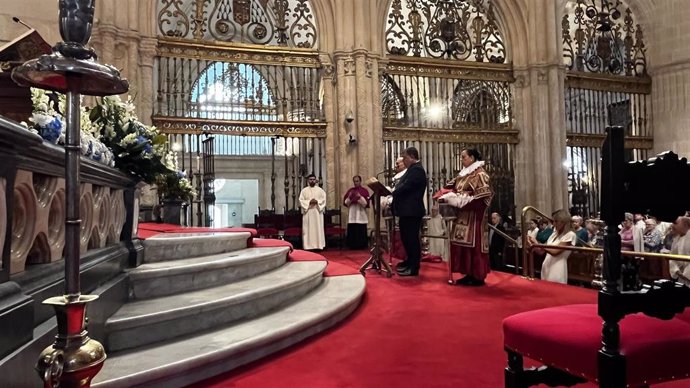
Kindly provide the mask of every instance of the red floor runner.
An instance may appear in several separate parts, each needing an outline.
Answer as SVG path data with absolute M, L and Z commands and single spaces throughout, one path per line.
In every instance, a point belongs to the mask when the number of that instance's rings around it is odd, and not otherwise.
M 334 387 L 442 387 L 498 388 L 503 386 L 503 369 L 506 363 L 502 345 L 501 320 L 509 315 L 538 308 L 573 303 L 596 303 L 596 293 L 591 290 L 538 281 L 531 281 L 503 273 L 492 273 L 487 280 L 488 287 L 466 288 L 445 285 L 446 272 L 443 264 L 423 263 L 420 278 L 388 278 L 372 273 L 367 274 L 367 294 L 360 308 L 346 321 L 327 332 L 268 358 L 198 384 L 193 387 L 308 387 L 329 388 Z M 322 252 L 331 262 L 357 269 L 368 257 L 367 252 L 329 251 Z M 653 386 L 661 388 L 689 387 L 690 383 L 686 381 Z

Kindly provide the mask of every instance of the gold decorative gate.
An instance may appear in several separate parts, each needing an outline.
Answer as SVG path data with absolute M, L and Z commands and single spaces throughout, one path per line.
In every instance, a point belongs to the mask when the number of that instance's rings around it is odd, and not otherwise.
M 591 0 L 572 0 L 567 3 L 567 11 L 562 21 L 563 58 L 567 68 L 564 100 L 565 104 L 567 139 L 567 159 L 569 199 L 572 211 L 586 217 L 597 216 L 600 209 L 600 149 L 605 136 L 605 128 L 609 125 L 620 125 L 626 128 L 626 147 L 628 160 L 645 159 L 653 144 L 653 134 L 651 122 L 651 80 L 646 71 L 646 52 L 641 27 L 634 23 L 632 11 L 619 1 Z
M 506 63 L 504 42 L 496 23 L 491 1 L 475 0 L 471 1 L 457 0 L 431 1 L 394 0 L 389 11 L 386 35 L 388 64 L 381 79 L 383 130 L 386 166 L 391 169 L 400 153 L 407 146 L 417 147 L 429 177 L 428 188 L 429 204 L 431 195 L 461 170 L 460 153 L 464 147 L 476 147 L 484 156 L 495 193 L 492 209 L 504 215 L 515 216 L 513 155 L 519 132 L 513 127 L 511 85 L 514 80 L 511 64 Z
M 317 49 L 318 37 L 311 6 L 307 0 L 158 0 L 159 30 L 156 87 L 157 98 L 154 109 L 153 123 L 170 137 L 173 147 L 182 153 L 182 167 L 196 175 L 213 176 L 213 172 L 203 171 L 198 160 L 202 158 L 201 139 L 213 135 L 212 146 L 217 159 L 239 164 L 268 164 L 270 169 L 270 202 L 264 205 L 271 210 L 285 211 L 296 208 L 296 194 L 304 186 L 306 174 L 313 173 L 323 182 L 326 169 L 325 150 L 326 122 L 322 112 L 321 87 L 322 67 Z M 204 186 L 210 191 L 213 183 L 206 182 Z M 215 165 L 204 161 L 203 168 Z

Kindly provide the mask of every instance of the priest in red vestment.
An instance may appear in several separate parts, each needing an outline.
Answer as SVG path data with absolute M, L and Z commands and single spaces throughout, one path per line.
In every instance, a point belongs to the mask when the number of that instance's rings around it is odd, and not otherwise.
M 457 285 L 476 286 L 481 286 L 490 270 L 488 228 L 488 210 L 493 194 L 491 189 L 489 176 L 483 168 L 484 164 L 480 153 L 475 149 L 470 148 L 462 151 L 461 155 L 462 169 L 456 178 L 448 184 L 452 186 L 452 191 L 440 195 L 439 201 L 448 203 L 457 208 L 457 217 L 451 233 L 451 246 L 450 259 L 453 272 L 460 272 L 466 276 L 456 281 Z

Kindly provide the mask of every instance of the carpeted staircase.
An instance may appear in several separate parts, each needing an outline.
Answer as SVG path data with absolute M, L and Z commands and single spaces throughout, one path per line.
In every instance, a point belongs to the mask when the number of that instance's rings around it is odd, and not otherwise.
M 364 278 L 357 273 L 323 277 L 329 263 L 321 256 L 302 251 L 292 251 L 290 246 L 279 240 L 255 240 L 250 232 L 212 233 L 193 232 L 189 233 L 161 233 L 145 239 L 145 263 L 129 272 L 129 301 L 107 320 L 105 326 L 105 344 L 108 355 L 104 368 L 95 378 L 93 387 L 173 387 L 187 385 L 235 368 L 285 348 L 334 325 L 349 315 L 359 305 L 365 289 Z

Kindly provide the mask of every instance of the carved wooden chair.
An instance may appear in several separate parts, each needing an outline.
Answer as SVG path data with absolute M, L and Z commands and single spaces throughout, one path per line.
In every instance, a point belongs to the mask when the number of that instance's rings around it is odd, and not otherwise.
M 301 247 L 302 233 L 302 215 L 299 209 L 293 210 L 286 210 L 284 217 L 284 221 L 283 238 L 287 241 L 291 242 L 295 246 Z
M 324 214 L 324 230 L 326 241 L 328 246 L 336 245 L 342 249 L 345 240 L 346 230 L 342 227 L 341 214 L 341 208 L 336 208 L 334 209 L 327 209 Z
M 621 242 L 617 229 L 608 227 L 604 239 L 604 288 L 599 292 L 598 304 L 562 306 L 527 312 L 509 317 L 503 321 L 504 347 L 508 354 L 508 366 L 505 370 L 505 388 L 522 388 L 544 383 L 550 386 L 570 386 L 587 381 L 596 382 L 603 388 L 647 387 L 651 384 L 690 377 L 690 366 L 687 355 L 690 348 L 690 311 L 684 311 L 690 304 L 690 288 L 668 280 L 659 280 L 639 291 L 621 292 L 620 287 L 622 257 L 620 252 Z M 607 225 L 617 225 L 623 219 L 624 209 L 635 211 L 639 208 L 620 200 L 625 196 L 638 198 L 640 194 L 630 190 L 631 186 L 625 184 L 623 153 L 624 134 L 621 127 L 607 128 L 608 135 L 603 147 L 602 184 L 602 202 L 603 218 Z M 528 357 L 543 363 L 543 367 L 524 370 L 522 357 Z M 669 209 L 669 213 L 682 214 L 682 208 Z M 649 198 L 649 191 L 645 189 L 644 194 Z M 663 197 L 653 199 L 664 202 Z

